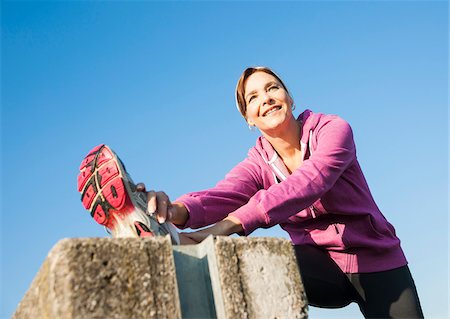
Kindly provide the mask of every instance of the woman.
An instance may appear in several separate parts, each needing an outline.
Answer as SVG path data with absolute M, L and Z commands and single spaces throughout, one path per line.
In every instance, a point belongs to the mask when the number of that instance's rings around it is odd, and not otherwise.
M 239 79 L 236 91 L 238 108 L 250 127 L 256 126 L 262 134 L 244 161 L 239 164 L 221 181 L 214 188 L 185 195 L 171 203 L 165 192 L 147 192 L 149 211 L 155 212 L 160 222 L 170 221 L 182 228 L 197 228 L 215 224 L 209 228 L 183 235 L 199 243 L 209 235 L 249 234 L 257 228 L 266 228 L 278 224 L 289 233 L 295 248 L 302 277 L 310 305 L 322 307 L 342 307 L 356 301 L 365 317 L 378 318 L 395 317 L 422 318 L 423 316 L 415 286 L 394 229 L 382 214 L 373 199 L 358 162 L 351 129 L 348 123 L 336 116 L 319 114 L 306 110 L 296 120 L 293 114 L 294 102 L 285 84 L 273 71 L 265 67 L 247 68 Z M 140 184 L 139 188 L 143 191 L 144 185 Z
M 257 127 L 262 135 L 248 154 L 247 158 L 231 170 L 224 179 L 211 189 L 187 194 L 172 202 L 164 192 L 147 191 L 148 211 L 156 216 L 160 223 L 171 222 L 181 228 L 196 228 L 213 225 L 200 231 L 180 234 L 181 243 L 200 242 L 209 235 L 230 235 L 234 233 L 248 235 L 258 228 L 267 228 L 278 224 L 289 233 L 296 252 L 299 266 L 309 303 L 314 306 L 333 308 L 342 307 L 356 301 L 366 318 L 423 318 L 422 312 L 416 289 L 394 229 L 382 214 L 373 199 L 358 162 L 352 132 L 349 124 L 337 116 L 321 114 L 306 110 L 296 119 L 293 115 L 294 102 L 285 84 L 273 71 L 265 67 L 247 68 L 238 81 L 236 95 L 238 108 L 250 127 Z M 145 192 L 145 184 L 137 184 L 138 191 Z

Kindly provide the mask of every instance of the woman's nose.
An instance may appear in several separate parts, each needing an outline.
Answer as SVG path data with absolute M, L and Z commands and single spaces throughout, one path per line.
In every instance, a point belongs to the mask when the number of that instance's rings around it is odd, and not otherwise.
M 267 92 L 263 94 L 262 99 L 263 104 L 269 104 L 269 105 L 273 103 L 274 100 L 272 98 L 269 94 L 269 92 L 268 94 Z

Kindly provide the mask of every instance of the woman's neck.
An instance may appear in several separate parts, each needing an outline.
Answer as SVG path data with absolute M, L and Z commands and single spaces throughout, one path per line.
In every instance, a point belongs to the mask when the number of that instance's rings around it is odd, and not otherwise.
M 293 157 L 301 151 L 300 146 L 300 138 L 301 130 L 300 123 L 293 117 L 289 121 L 285 127 L 275 135 L 267 134 L 263 134 L 267 140 L 271 143 L 278 155 L 285 159 Z

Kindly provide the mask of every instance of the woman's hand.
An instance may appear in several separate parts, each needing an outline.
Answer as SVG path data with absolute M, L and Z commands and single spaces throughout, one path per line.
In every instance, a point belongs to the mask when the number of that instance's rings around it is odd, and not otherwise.
M 186 236 L 184 235 L 186 234 L 180 233 L 179 234 L 180 245 L 184 245 L 197 244 L 198 242 Z
M 155 214 L 159 223 L 167 222 L 171 222 L 176 225 L 184 225 L 189 217 L 187 210 L 183 203 L 172 203 L 166 193 L 161 191 L 156 192 L 152 190 L 147 192 L 146 189 L 145 184 L 139 182 L 136 186 L 138 192 L 145 192 L 147 195 L 148 213 Z M 236 233 L 240 233 L 244 230 L 241 223 L 236 217 L 229 216 L 209 228 L 189 233 L 180 233 L 180 240 L 181 244 L 193 244 L 201 242 L 210 235 L 218 236 L 219 235 L 227 236 Z
M 148 213 L 155 214 L 157 219 L 159 223 L 171 222 L 177 225 L 184 225 L 188 218 L 188 213 L 186 207 L 181 203 L 171 203 L 170 199 L 166 193 L 161 191 L 156 192 L 152 190 L 150 191 L 146 191 L 145 183 L 139 183 L 136 185 L 137 191 L 144 192 L 147 194 Z
M 210 235 L 221 236 L 219 235 L 226 236 L 236 233 L 240 233 L 244 230 L 240 221 L 234 217 L 228 216 L 223 220 L 208 228 L 193 232 L 187 233 L 181 233 L 184 237 L 189 239 L 197 243 L 201 242 L 205 239 Z

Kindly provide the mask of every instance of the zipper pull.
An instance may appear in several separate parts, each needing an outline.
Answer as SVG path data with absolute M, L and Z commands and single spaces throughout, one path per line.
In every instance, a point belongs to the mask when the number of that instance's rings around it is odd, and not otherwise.
M 337 234 L 340 234 L 339 229 L 336 223 L 333 224 L 335 228 Z
M 313 205 L 311 205 L 310 208 L 311 214 L 313 218 L 316 218 L 315 209 Z

